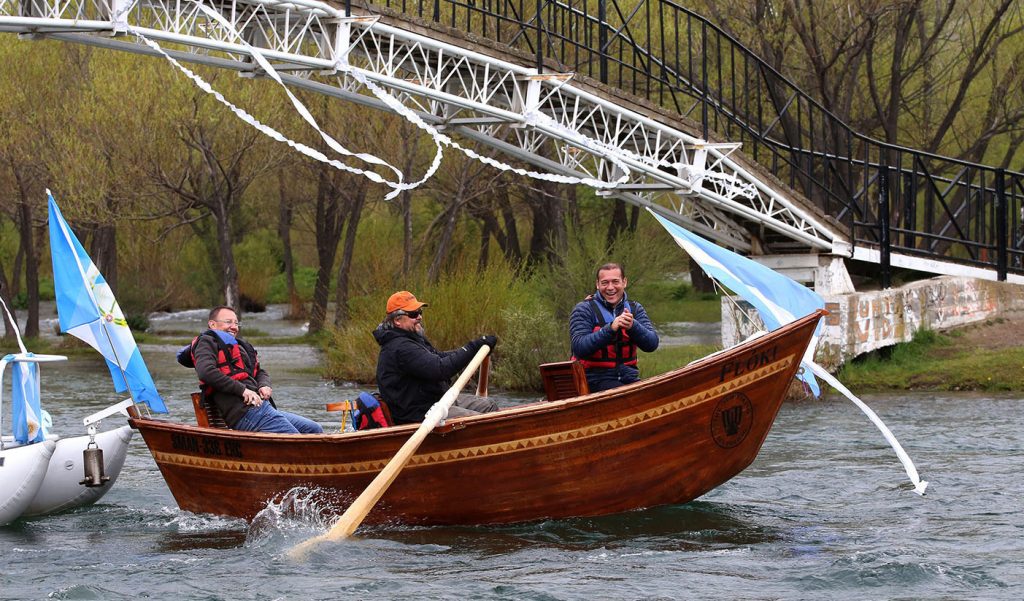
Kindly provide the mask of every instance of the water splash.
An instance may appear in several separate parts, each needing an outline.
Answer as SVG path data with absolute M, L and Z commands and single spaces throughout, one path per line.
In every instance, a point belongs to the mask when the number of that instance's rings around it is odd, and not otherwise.
M 249 525 L 246 545 L 261 546 L 281 536 L 289 538 L 309 536 L 311 532 L 320 533 L 329 529 L 337 515 L 341 514 L 351 499 L 336 491 L 312 487 L 295 487 L 285 492 L 276 495 L 267 502 L 266 507 L 259 512 Z

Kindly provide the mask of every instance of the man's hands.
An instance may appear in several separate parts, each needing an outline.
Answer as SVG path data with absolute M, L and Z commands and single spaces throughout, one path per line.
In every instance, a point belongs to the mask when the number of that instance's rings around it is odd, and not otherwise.
M 246 388 L 243 393 L 242 396 L 244 404 L 255 407 L 261 406 L 263 400 L 260 395 L 256 392 Z
M 631 328 L 634 322 L 634 318 L 627 305 L 621 314 L 616 317 L 610 325 L 610 326 L 613 331 L 617 331 L 621 328 L 628 330 Z
M 487 345 L 493 350 L 497 342 L 497 337 L 494 335 L 484 335 L 469 341 L 465 347 L 475 353 L 477 351 L 483 346 Z

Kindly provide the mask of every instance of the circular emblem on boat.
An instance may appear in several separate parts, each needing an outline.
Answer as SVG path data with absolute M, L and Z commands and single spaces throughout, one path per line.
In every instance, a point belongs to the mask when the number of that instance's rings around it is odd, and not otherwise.
M 732 448 L 740 444 L 746 437 L 752 427 L 753 415 L 752 404 L 747 396 L 738 392 L 734 392 L 720 400 L 713 413 L 711 424 L 711 432 L 714 440 L 721 448 Z

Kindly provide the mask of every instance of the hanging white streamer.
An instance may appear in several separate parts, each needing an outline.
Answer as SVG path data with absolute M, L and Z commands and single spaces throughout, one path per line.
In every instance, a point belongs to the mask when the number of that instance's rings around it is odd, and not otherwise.
M 350 166 L 338 160 L 329 158 L 321 152 L 306 145 L 292 140 L 271 127 L 262 123 L 243 109 L 236 106 L 215 90 L 203 79 L 165 52 L 155 41 L 151 40 L 133 28 L 129 27 L 129 31 L 161 55 L 188 77 L 193 80 L 199 88 L 213 96 L 241 119 L 269 137 L 280 142 L 284 143 L 305 155 L 318 161 L 326 163 L 338 169 L 363 176 L 377 183 L 390 183 L 377 173 Z
M 516 167 L 462 146 L 426 122 L 392 95 L 370 80 L 362 73 L 339 59 L 334 68 L 353 77 L 387 106 L 430 135 L 437 149 L 432 163 L 422 178 L 416 182 L 404 184 L 402 172 L 387 162 L 371 154 L 351 152 L 320 128 L 312 114 L 292 93 L 260 50 L 248 44 L 230 22 L 221 15 L 202 4 L 202 0 L 192 0 L 201 11 L 235 36 L 248 50 L 263 70 L 283 88 L 297 111 L 321 136 L 331 148 L 340 154 L 354 157 L 369 163 L 386 167 L 396 174 L 398 181 L 392 182 L 371 171 L 362 170 L 329 158 L 321 152 L 288 138 L 233 104 L 198 75 L 182 65 L 167 53 L 157 44 L 129 25 L 128 31 L 138 37 L 173 64 L 201 88 L 226 106 L 241 119 L 271 138 L 289 145 L 305 155 L 343 170 L 364 176 L 376 183 L 382 183 L 392 188 L 386 199 L 393 198 L 402 191 L 416 188 L 434 175 L 442 160 L 442 145 L 453 147 L 473 159 L 503 171 L 507 171 L 531 178 L 555 183 L 576 185 L 580 184 L 602 189 L 610 189 L 628 181 L 631 171 L 621 158 L 623 154 L 633 160 L 647 164 L 652 162 L 623 148 L 617 148 L 561 125 L 549 116 L 533 111 L 525 113 L 524 117 L 528 125 L 543 124 L 591 153 L 604 156 L 623 173 L 613 182 L 587 177 L 568 176 L 534 171 Z M 121 10 L 114 19 L 118 19 L 134 7 L 134 1 Z M 669 166 L 679 165 L 658 160 L 655 164 Z
M 891 432 L 873 410 L 869 407 L 826 370 L 815 362 L 804 362 L 804 365 L 809 365 L 814 374 L 828 383 L 851 401 L 876 425 L 890 445 L 894 449 L 914 487 L 914 491 L 919 495 L 923 495 L 929 482 L 920 479 L 917 469 L 909 456 Z
M 597 188 L 613 188 L 627 181 L 630 173 L 629 169 L 614 157 L 608 157 L 623 170 L 623 175 L 613 183 L 592 178 L 569 176 L 538 172 L 515 167 L 486 155 L 482 155 L 471 149 L 464 147 L 426 122 L 417 114 L 371 80 L 358 70 L 350 67 L 338 66 L 338 68 L 355 79 L 394 111 L 401 115 L 432 137 L 435 143 L 453 147 L 473 159 L 501 170 L 544 181 L 566 184 L 582 184 Z
M 249 44 L 241 35 L 234 26 L 219 13 L 202 4 L 200 0 L 194 0 L 198 8 L 206 15 L 232 34 L 239 42 L 247 48 L 260 66 L 286 93 L 296 110 L 309 125 L 315 129 L 330 147 L 340 154 L 347 156 L 354 156 L 369 163 L 385 166 L 393 171 L 398 178 L 398 182 L 383 182 L 394 189 L 384 198 L 389 200 L 395 197 L 404 190 L 414 189 L 432 177 L 440 165 L 442 158 L 442 150 L 441 145 L 436 143 L 436 150 L 434 159 L 424 176 L 419 181 L 409 184 L 403 183 L 404 176 L 402 172 L 385 161 L 371 154 L 361 153 L 356 154 L 351 152 L 329 135 L 323 131 L 307 108 L 291 91 L 284 83 L 276 70 L 259 49 Z

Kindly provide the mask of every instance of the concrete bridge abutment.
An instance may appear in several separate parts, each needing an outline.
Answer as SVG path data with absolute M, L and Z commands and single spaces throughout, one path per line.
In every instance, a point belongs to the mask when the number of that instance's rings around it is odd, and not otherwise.
M 815 360 L 830 370 L 836 369 L 846 361 L 873 350 L 909 341 L 921 330 L 944 331 L 1024 311 L 1024 286 L 962 276 L 940 276 L 884 290 L 859 292 L 853 291 L 837 294 L 823 293 L 829 314 L 824 320 Z M 726 347 L 736 344 L 763 326 L 756 310 L 742 299 L 734 297 L 722 300 L 722 340 Z

